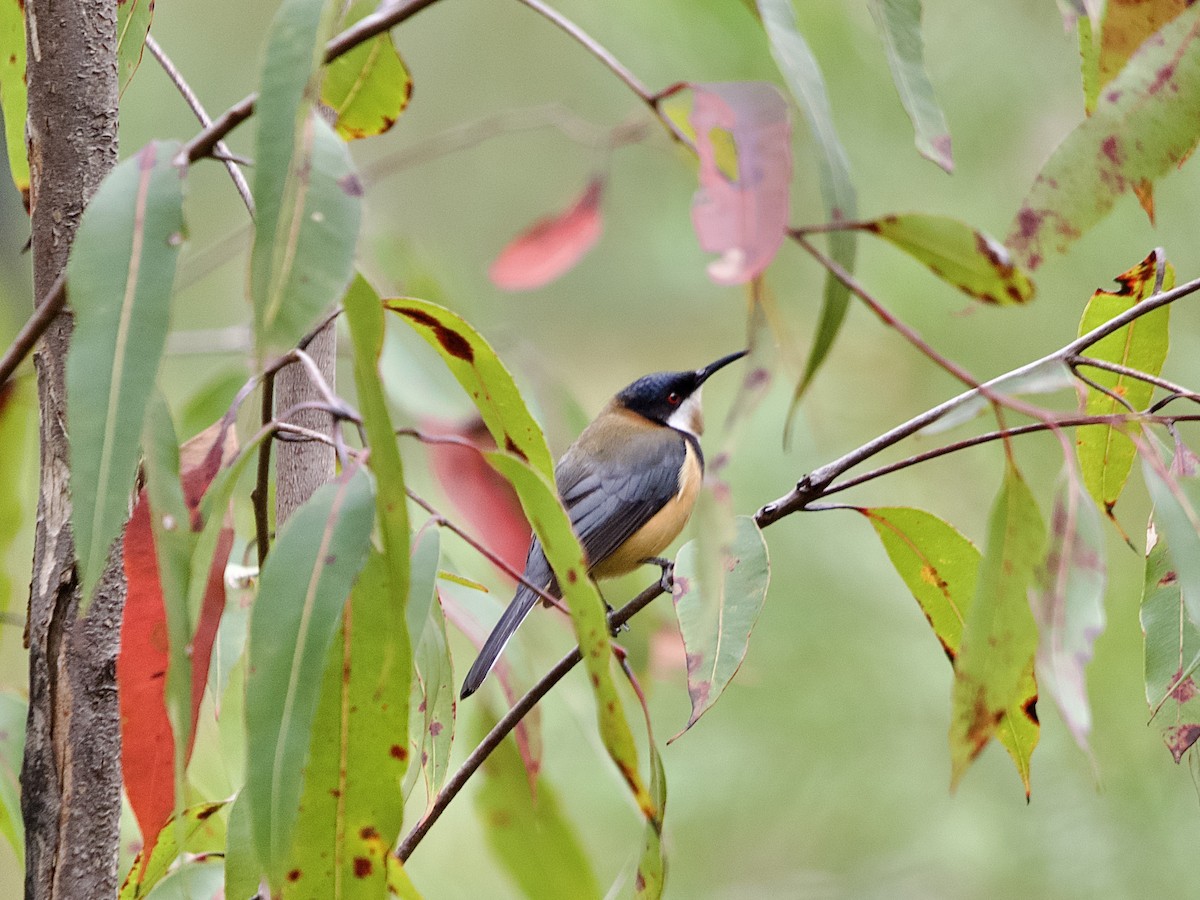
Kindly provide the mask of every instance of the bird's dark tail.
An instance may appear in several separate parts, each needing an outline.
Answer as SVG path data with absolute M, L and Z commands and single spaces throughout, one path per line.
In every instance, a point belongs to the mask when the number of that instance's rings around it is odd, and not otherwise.
M 538 594 L 521 584 L 514 598 L 504 612 L 485 642 L 478 656 L 465 677 L 459 698 L 465 699 L 479 688 L 494 665 L 507 643 L 523 620 L 538 602 Z

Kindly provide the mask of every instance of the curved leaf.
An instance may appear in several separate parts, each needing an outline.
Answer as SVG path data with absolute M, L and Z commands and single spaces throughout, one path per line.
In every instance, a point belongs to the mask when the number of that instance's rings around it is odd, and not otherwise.
M 574 267 L 591 249 L 599 239 L 604 229 L 600 206 L 604 187 L 603 178 L 594 177 L 582 194 L 567 210 L 539 220 L 507 244 L 489 267 L 489 277 L 496 286 L 506 291 L 524 291 L 539 288 L 557 279 Z
M 26 60 L 26 43 L 23 1 L 17 0 L 3 0 L 0 4 L 0 102 L 3 112 L 9 170 L 15 186 L 20 192 L 28 212 L 30 198 L 30 173 L 25 140 L 25 123 L 27 115 Z
M 321 88 L 321 102 L 335 113 L 334 128 L 344 140 L 353 140 L 381 134 L 389 130 L 407 106 L 412 94 L 412 78 L 397 50 L 390 31 L 362 43 L 336 59 L 326 67 Z M 378 4 L 374 2 L 358 2 L 351 7 L 342 24 L 348 26 L 373 12 Z
M 1050 252 L 1061 252 L 1108 213 L 1119 196 L 1140 184 L 1161 176 L 1187 158 L 1200 138 L 1200 6 L 1194 5 L 1156 33 L 1134 53 L 1122 71 L 1102 91 L 1094 113 L 1067 135 L 1038 175 L 1020 207 L 1005 242 L 1030 269 L 1036 269 Z
M 1196 457 L 1184 446 L 1177 450 L 1172 466 L 1168 469 L 1153 446 L 1142 444 L 1140 448 L 1143 474 L 1148 493 L 1154 505 L 1152 519 L 1154 527 L 1170 548 L 1169 554 L 1178 582 L 1184 608 L 1191 623 L 1200 629 L 1200 477 Z
M 498 452 L 487 453 L 488 461 L 513 484 L 562 590 L 596 700 L 600 735 L 612 759 L 616 763 L 645 817 L 651 820 L 658 812 L 638 770 L 636 746 L 610 670 L 611 646 L 603 600 L 588 573 L 587 562 L 551 480 L 521 459 Z
M 941 279 L 969 295 L 987 303 L 1001 305 L 1022 304 L 1032 299 L 1035 289 L 1027 275 L 1014 264 L 1007 249 L 989 236 L 955 219 L 929 214 L 913 213 L 887 216 L 853 225 L 858 229 L 874 234 L 888 241 L 920 262 Z
M 953 172 L 950 132 L 924 66 L 924 53 L 921 25 L 922 8 L 920 0 L 871 0 L 870 9 L 885 48 L 894 83 L 915 130 L 915 140 L 918 151 L 948 173 Z
M 246 793 L 256 851 L 273 887 L 280 884 L 291 845 L 326 656 L 350 590 L 366 560 L 374 517 L 373 487 L 365 470 L 359 468 L 322 487 L 285 522 L 262 570 L 259 592 L 251 613 L 245 709 L 247 754 Z
M 360 221 L 362 188 L 352 166 L 346 145 L 311 107 L 321 72 L 316 65 L 323 50 L 321 42 L 329 28 L 334 5 L 321 0 L 285 0 L 272 23 L 256 111 L 257 130 L 253 190 L 256 209 L 254 242 L 250 267 L 250 291 L 255 313 L 256 343 L 260 357 L 292 347 L 346 288 L 353 273 L 353 256 Z
M 1095 641 L 1105 628 L 1104 602 L 1106 581 L 1103 527 L 1096 507 L 1086 495 L 1077 473 L 1068 467 L 1065 480 L 1055 499 L 1044 570 L 1029 598 L 1039 632 L 1036 666 L 1039 684 L 1055 701 L 1077 743 L 1086 752 L 1092 719 L 1086 688 L 1085 667 L 1092 658 Z
M 217 813 L 228 804 L 224 800 L 197 804 L 186 809 L 178 817 L 174 817 L 161 828 L 161 837 L 153 846 L 147 845 L 136 859 L 118 894 L 118 900 L 133 900 L 147 896 L 164 877 L 185 846 L 193 851 L 221 848 L 224 838 L 224 827 Z M 178 843 L 182 836 L 183 844 Z
M 687 656 L 687 678 L 692 711 L 684 731 L 691 727 L 715 702 L 736 673 L 746 654 L 751 632 L 765 601 L 770 572 L 766 542 L 752 517 L 741 516 L 734 518 L 730 532 L 712 551 L 716 565 L 705 565 L 705 550 L 698 540 L 690 542 L 679 551 L 675 565 L 673 599 Z M 711 583 L 714 575 L 720 583 Z
M 553 462 L 540 427 L 529 412 L 510 374 L 485 339 L 457 314 L 436 304 L 412 298 L 389 300 L 386 308 L 398 314 L 441 355 L 452 373 L 474 402 L 498 446 L 526 460 L 546 478 L 553 478 Z
M 74 531 L 81 583 L 80 614 L 85 612 L 111 549 L 125 521 L 138 458 L 138 446 L 147 404 L 154 390 L 169 323 L 169 302 L 183 231 L 181 172 L 172 163 L 178 144 L 154 142 L 115 168 L 107 177 L 85 211 L 67 267 L 70 303 L 75 315 L 75 329 L 67 361 L 67 414 L 72 456 L 71 486 Z
M 1026 691 L 1026 675 L 1037 646 L 1037 632 L 1027 595 L 1045 544 L 1045 530 L 1035 499 L 1017 469 L 1009 464 L 990 519 L 987 550 L 981 562 L 975 594 L 964 624 L 961 652 L 956 662 L 950 741 L 953 785 L 957 783 L 997 729 L 1006 712 L 1021 700 Z
M 1086 486 L 1095 501 L 1110 517 L 1128 478 L 1136 451 L 1133 443 L 1121 427 L 1110 425 L 1087 425 L 1077 429 L 1077 454 Z M 1085 353 L 1090 357 L 1135 369 L 1157 376 L 1161 371 L 1168 352 L 1170 306 L 1168 305 L 1141 317 L 1092 345 Z M 1140 263 L 1116 278 L 1121 287 L 1115 292 L 1097 290 L 1087 304 L 1081 320 L 1079 334 L 1085 334 L 1154 294 L 1158 268 L 1163 267 L 1163 290 L 1174 286 L 1175 270 L 1156 249 Z M 1097 368 L 1085 367 L 1081 370 L 1090 380 L 1123 398 L 1136 410 L 1148 408 L 1155 387 L 1148 382 Z M 1086 408 L 1088 415 L 1107 415 L 1127 412 L 1126 407 L 1108 393 L 1088 386 Z
M 150 29 L 154 10 L 155 0 L 117 0 L 117 52 L 119 83 L 119 93 L 123 94 L 142 60 L 146 38 Z
M 856 219 L 857 214 L 856 192 L 851 179 L 848 157 L 837 135 L 823 77 L 809 46 L 799 32 L 791 0 L 755 0 L 777 65 L 808 124 L 819 151 L 817 159 L 820 188 L 829 221 L 834 223 Z M 821 318 L 803 375 L 794 395 L 793 409 L 826 357 L 842 324 L 849 302 L 849 291 L 834 275 L 827 274 Z M 856 253 L 856 236 L 851 232 L 831 232 L 828 238 L 830 255 L 844 270 L 853 271 Z
M 952 666 L 956 664 L 962 644 L 963 627 L 976 595 L 976 586 L 981 556 L 976 547 L 952 526 L 936 516 L 916 508 L 881 508 L 857 509 L 870 520 L 894 567 L 923 611 Z M 1022 676 L 1017 698 L 1004 712 L 997 729 L 997 737 L 1014 761 L 1028 797 L 1030 790 L 1030 758 L 1040 736 L 1035 707 L 1038 695 L 1034 675 L 1034 660 L 1030 658 Z
M 475 799 L 475 807 L 484 827 L 485 835 L 493 852 L 526 897 L 599 898 L 603 896 L 572 822 L 562 809 L 555 789 L 544 777 L 538 779 L 536 798 L 531 795 L 522 763 L 513 741 L 505 738 L 484 762 L 482 768 L 483 780 Z
M 1190 3 L 1186 0 L 1156 0 L 1132 2 L 1128 0 L 1114 0 L 1104 5 L 1096 55 L 1096 75 L 1093 90 L 1085 90 L 1086 110 L 1089 116 L 1094 109 L 1101 89 L 1121 71 L 1135 50 L 1164 25 L 1185 10 Z
M 708 266 L 709 277 L 720 285 L 744 284 L 762 274 L 774 258 L 787 232 L 792 168 L 789 108 L 777 88 L 765 82 L 691 84 L 694 97 L 690 123 L 699 160 L 699 186 L 692 203 L 692 220 L 703 251 L 722 255 Z
M 387 562 L 381 554 L 373 551 L 354 586 L 342 626 L 327 655 L 321 692 L 314 721 L 291 857 L 282 891 L 283 898 L 381 898 L 386 884 L 386 855 L 400 834 L 403 810 L 399 790 L 407 762 L 408 683 L 394 671 L 407 637 L 400 620 L 403 612 L 391 587 Z
M 436 587 L 440 554 L 440 538 L 436 528 L 428 527 L 419 534 L 413 548 L 414 578 L 409 600 L 409 628 L 415 642 L 412 708 L 419 713 L 410 720 L 409 741 L 424 779 L 428 805 L 432 804 L 449 771 L 450 756 L 455 730 L 456 693 L 454 687 L 455 681 L 443 614 Z

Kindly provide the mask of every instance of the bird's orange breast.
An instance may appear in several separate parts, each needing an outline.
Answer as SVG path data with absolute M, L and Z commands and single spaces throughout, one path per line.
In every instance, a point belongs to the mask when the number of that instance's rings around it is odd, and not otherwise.
M 661 509 L 628 539 L 610 556 L 591 571 L 594 578 L 606 578 L 618 576 L 635 570 L 646 559 L 660 555 L 683 530 L 693 510 L 703 479 L 702 466 L 691 441 L 686 441 L 686 455 L 679 474 L 678 491 Z

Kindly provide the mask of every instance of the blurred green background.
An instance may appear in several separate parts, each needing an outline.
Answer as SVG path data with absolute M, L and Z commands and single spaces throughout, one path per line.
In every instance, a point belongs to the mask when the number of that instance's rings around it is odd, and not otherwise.
M 1142 560 L 1112 533 L 1108 625 L 1088 674 L 1095 715 L 1094 762 L 1078 750 L 1048 699 L 1039 706 L 1043 726 L 1028 806 L 1009 758 L 993 745 L 950 795 L 947 741 L 951 673 L 938 644 L 865 521 L 849 512 L 795 515 L 768 530 L 773 582 L 744 666 L 720 703 L 689 733 L 666 749 L 668 897 L 1069 897 L 1186 895 L 1200 830 L 1200 801 L 1194 774 L 1172 763 L 1143 700 L 1138 613 Z M 377 163 L 360 250 L 361 265 L 385 290 L 430 294 L 461 312 L 492 341 L 524 386 L 557 388 L 589 417 L 612 392 L 648 370 L 697 366 L 743 345 L 744 295 L 709 283 L 689 218 L 695 167 L 660 133 L 606 161 L 553 129 L 519 130 L 409 166 L 395 156 L 460 123 L 555 102 L 604 128 L 642 112 L 624 87 L 580 47 L 516 2 L 444 0 L 394 32 L 416 83 L 412 105 L 391 133 L 353 147 L 360 164 Z M 1001 239 L 1040 165 L 1083 115 L 1076 40 L 1045 0 L 989 4 L 925 2 L 925 58 L 953 135 L 956 172 L 950 177 L 917 155 L 865 3 L 800 3 L 800 25 L 822 65 L 841 137 L 849 152 L 863 217 L 917 210 L 957 216 Z M 772 391 L 737 439 L 729 473 L 738 512 L 747 514 L 787 491 L 801 475 L 957 391 L 958 386 L 858 306 L 803 406 L 788 451 L 781 443 L 787 401 L 820 307 L 822 272 L 788 244 L 769 276 L 793 338 L 779 352 Z M 1158 182 L 1156 229 L 1129 196 L 1065 257 L 1050 258 L 1037 273 L 1038 297 L 1027 309 L 980 308 L 886 245 L 861 241 L 858 274 L 889 308 L 980 378 L 1002 372 L 1068 342 L 1090 293 L 1161 245 L 1184 281 L 1200 273 L 1195 223 L 1200 187 L 1195 162 Z M 564 0 L 558 4 L 654 89 L 681 80 L 778 79 L 759 25 L 736 0 Z M 544 702 L 545 768 L 604 885 L 630 864 L 640 842 L 639 816 L 597 740 L 589 696 L 578 673 Z M 194 168 L 187 185 L 190 237 L 174 317 L 175 330 L 220 329 L 245 323 L 246 217 L 222 167 L 210 161 Z M 255 88 L 262 37 L 274 5 L 210 0 L 203 4 L 159 4 L 152 31 L 214 114 Z M 526 295 L 503 295 L 486 278 L 487 264 L 511 237 L 541 215 L 562 208 L 606 165 L 605 235 L 593 253 L 561 281 Z M 844 498 L 865 505 L 913 504 L 942 515 L 978 542 L 1001 474 L 1000 447 L 990 445 L 875 482 Z M 429 898 L 506 897 L 516 890 L 488 852 L 467 788 L 410 860 L 410 875 Z M 682 666 L 668 659 L 671 611 L 662 600 L 624 636 L 643 670 L 660 741 L 688 719 Z M 122 154 L 155 137 L 188 138 L 197 126 L 149 55 L 122 101 Z M 29 310 L 27 222 L 14 190 L 0 191 L 0 325 L 11 335 Z M 213 381 L 248 373 L 237 351 L 176 354 L 166 364 L 163 381 L 176 411 Z M 445 387 L 433 356 L 400 339 L 388 357 L 399 411 L 424 412 Z M 5 557 L 13 589 L 0 645 L 2 683 L 19 688 L 25 678 L 20 636 L 31 549 L 26 536 Z M 1166 378 L 1200 385 L 1197 312 L 1187 299 L 1176 306 Z M 812 145 L 797 115 L 793 222 L 822 221 Z M 530 673 L 541 671 L 568 646 L 564 623 L 547 614 L 532 617 L 519 642 Z M 1052 439 L 1021 440 L 1017 454 L 1046 511 L 1061 459 Z M 710 453 L 726 441 L 721 425 L 737 382 L 724 377 L 707 389 Z M 4 473 L 27 483 L 24 535 L 32 533 L 34 463 L 27 448 L 4 447 Z M 558 390 L 537 390 L 556 453 L 574 436 Z M 1136 476 L 1119 518 L 1140 548 L 1147 509 Z M 15 896 L 21 879 L 10 850 L 0 845 L 0 896 Z M 420 450 L 405 445 L 414 483 L 435 498 Z M 476 562 L 448 536 L 443 541 L 455 563 L 486 579 Z M 235 152 L 251 153 L 253 121 L 229 140 Z M 605 589 L 613 602 L 649 582 L 647 576 Z M 911 442 L 888 459 L 936 445 L 932 436 Z M 460 709 L 460 733 L 479 711 L 474 701 Z M 439 384 L 429 388 L 412 373 L 427 367 Z M 471 648 L 454 636 L 460 671 Z M 191 336 L 182 345 L 211 347 L 212 336 Z

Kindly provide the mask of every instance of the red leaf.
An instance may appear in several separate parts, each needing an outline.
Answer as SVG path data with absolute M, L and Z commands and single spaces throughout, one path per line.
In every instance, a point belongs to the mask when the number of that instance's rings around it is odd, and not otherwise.
M 116 666 L 121 724 L 123 774 L 129 801 L 144 837 L 144 858 L 148 859 L 159 831 L 174 812 L 174 739 L 164 699 L 168 657 L 168 631 L 145 488 L 139 494 L 124 536 L 123 561 L 128 588 L 121 629 L 121 644 Z M 219 535 L 196 630 L 191 644 L 192 680 L 191 734 L 193 738 L 216 632 L 225 603 L 224 571 L 233 543 L 233 528 L 227 525 Z M 193 530 L 199 530 L 199 501 L 235 445 L 234 430 L 217 423 L 181 447 L 181 483 Z
M 453 444 L 433 443 L 428 446 L 431 464 L 435 476 L 455 508 L 469 523 L 474 537 L 517 572 L 523 571 L 530 542 L 531 531 L 516 493 L 508 482 L 485 461 L 481 452 Z M 429 434 L 455 436 L 470 442 L 481 450 L 491 450 L 497 447 L 482 419 L 476 418 L 466 423 L 456 426 L 427 421 L 422 423 L 422 430 Z
M 720 285 L 742 284 L 760 275 L 773 259 L 785 237 L 788 223 L 792 159 L 790 146 L 791 128 L 786 101 L 776 87 L 763 82 L 693 84 L 694 102 L 690 120 L 698 153 L 700 187 L 693 200 L 692 218 L 702 249 L 722 256 L 707 267 L 710 278 Z M 731 139 L 734 153 L 728 152 Z
M 496 258 L 489 269 L 489 277 L 498 288 L 510 291 L 531 290 L 545 285 L 564 274 L 576 265 L 598 240 L 603 230 L 600 204 L 604 183 L 598 176 L 590 182 L 582 196 L 567 210 L 559 214 L 541 219 L 509 243 Z

